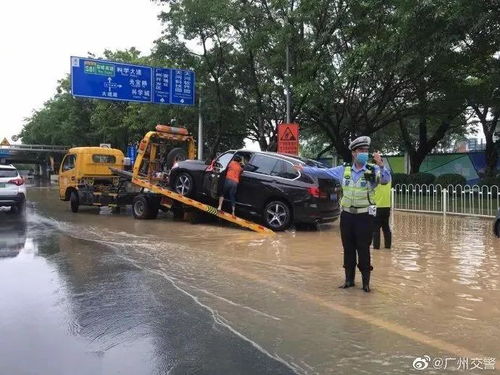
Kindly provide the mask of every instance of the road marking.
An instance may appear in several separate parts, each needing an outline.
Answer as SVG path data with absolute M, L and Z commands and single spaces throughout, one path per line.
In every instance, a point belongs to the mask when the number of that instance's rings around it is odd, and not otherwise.
M 284 291 L 301 299 L 343 314 L 381 328 L 425 345 L 431 346 L 441 351 L 455 354 L 461 357 L 474 358 L 485 358 L 486 356 L 470 351 L 467 349 L 447 342 L 439 339 L 433 338 L 398 324 L 381 319 L 346 306 L 322 299 L 322 298 L 290 287 L 276 282 L 264 279 L 259 275 L 226 265 L 218 266 L 225 271 L 235 274 L 258 283 Z

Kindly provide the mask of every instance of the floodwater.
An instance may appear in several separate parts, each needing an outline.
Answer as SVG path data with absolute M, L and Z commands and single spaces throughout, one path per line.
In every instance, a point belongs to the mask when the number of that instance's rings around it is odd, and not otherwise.
M 393 250 L 372 250 L 372 293 L 366 294 L 360 288 L 360 274 L 356 279 L 357 286 L 346 290 L 337 288 L 343 282 L 342 253 L 338 223 L 321 227 L 319 231 L 290 231 L 269 237 L 226 225 L 177 223 L 167 213 L 152 221 L 134 220 L 130 213 L 113 214 L 105 209 L 83 208 L 79 214 L 71 214 L 67 202 L 58 202 L 56 189 L 45 187 L 29 190 L 31 203 L 25 224 L 0 211 L 0 374 L 359 374 L 391 374 L 461 372 L 470 374 L 495 372 L 487 368 L 499 368 L 500 348 L 500 240 L 492 236 L 492 220 L 395 212 Z

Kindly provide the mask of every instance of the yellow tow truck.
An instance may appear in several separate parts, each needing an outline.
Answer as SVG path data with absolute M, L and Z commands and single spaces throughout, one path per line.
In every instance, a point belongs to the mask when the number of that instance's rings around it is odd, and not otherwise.
M 115 207 L 118 211 L 121 206 L 132 204 L 132 213 L 136 219 L 155 219 L 159 210 L 171 210 L 176 218 L 184 217 L 185 207 L 192 207 L 216 216 L 225 220 L 261 233 L 273 233 L 269 228 L 237 217 L 169 190 L 169 178 L 170 170 L 175 163 L 181 160 L 194 159 L 196 155 L 196 148 L 194 139 L 185 128 L 157 125 L 155 131 L 149 131 L 139 143 L 138 154 L 131 173 L 125 169 L 123 153 L 117 149 L 94 147 L 82 147 L 72 148 L 64 158 L 60 168 L 59 179 L 59 194 L 61 200 L 69 201 L 72 212 L 78 212 L 80 205 Z M 178 147 L 180 142 L 184 147 Z

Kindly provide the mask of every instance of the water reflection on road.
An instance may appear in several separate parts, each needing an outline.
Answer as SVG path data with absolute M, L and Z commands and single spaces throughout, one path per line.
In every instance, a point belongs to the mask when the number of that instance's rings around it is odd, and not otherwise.
M 0 299 L 9 302 L 0 306 L 0 346 L 13 348 L 0 354 L 0 369 L 15 372 L 20 347 L 38 364 L 43 363 L 51 373 L 67 373 L 36 358 L 58 351 L 57 358 L 75 373 L 124 373 L 221 374 L 338 373 L 342 374 L 409 373 L 414 358 L 426 354 L 432 357 L 498 357 L 500 291 L 499 242 L 491 235 L 491 224 L 488 220 L 403 213 L 396 213 L 394 249 L 373 251 L 373 293 L 367 295 L 358 288 L 344 290 L 336 288 L 342 281 L 342 255 L 338 224 L 323 227 L 318 232 L 292 231 L 268 237 L 226 226 L 175 222 L 167 214 L 154 221 L 136 221 L 126 212 L 116 216 L 108 211 L 89 208 L 75 215 L 69 212 L 67 204 L 57 201 L 56 192 L 47 187 L 29 192 L 36 208 L 28 214 L 26 226 L 14 225 L 17 231 L 0 229 L 0 239 L 7 233 L 16 233 L 16 240 L 10 235 L 9 256 L 0 259 Z M 2 228 L 9 228 L 6 218 L 4 214 L 0 219 Z

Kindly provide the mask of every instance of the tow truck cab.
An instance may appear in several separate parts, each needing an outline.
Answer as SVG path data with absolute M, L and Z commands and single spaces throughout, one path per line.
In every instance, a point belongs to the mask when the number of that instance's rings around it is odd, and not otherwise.
M 84 204 L 85 198 L 81 195 L 90 192 L 108 192 L 119 183 L 119 177 L 113 174 L 110 168 L 123 169 L 124 165 L 124 156 L 121 150 L 111 148 L 97 147 L 77 147 L 70 149 L 65 156 L 61 164 L 59 174 L 59 196 L 62 201 L 71 201 L 72 205 L 72 209 L 77 208 L 80 203 Z

